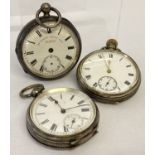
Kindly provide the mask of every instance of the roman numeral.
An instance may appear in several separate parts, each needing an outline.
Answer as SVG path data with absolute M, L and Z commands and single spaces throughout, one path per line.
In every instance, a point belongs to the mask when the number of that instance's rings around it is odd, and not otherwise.
M 71 60 L 73 58 L 71 56 L 67 55 L 66 54 L 66 59 Z
M 65 125 L 64 128 L 64 132 L 68 132 L 68 129 Z
M 104 58 L 103 53 L 102 54 L 98 54 L 98 56 L 100 59 Z
M 72 95 L 70 99 L 70 100 L 74 100 L 73 99 L 75 96 L 76 95 Z
M 109 53 L 109 58 L 113 58 L 113 54 L 111 53 Z
M 74 46 L 70 46 L 69 45 L 68 50 L 74 49 Z
M 28 51 L 30 52 L 26 52 L 25 51 L 26 55 L 30 55 L 34 54 L 34 51 Z
M 66 41 L 70 39 L 71 37 L 72 36 L 68 36 L 65 40 Z
M 97 87 L 97 83 L 94 83 L 93 86 L 96 87 Z
M 46 106 L 48 105 L 41 103 L 39 105 L 44 107 L 48 107 Z
M 89 110 L 89 108 L 83 108 L 82 107 L 81 112 L 88 112 Z
M 54 123 L 53 123 L 50 129 L 53 131 L 56 131 L 57 127 L 58 126 Z
M 35 42 L 27 40 L 29 43 L 34 44 L 35 44 Z
M 31 66 L 32 64 L 34 66 L 37 62 L 37 60 L 35 59 L 31 62 Z
M 62 94 L 61 92 L 60 97 L 62 100 Z
M 86 78 L 88 81 L 91 77 L 91 75 L 87 75 Z
M 86 67 L 88 68 L 83 68 L 86 70 L 90 70 L 90 68 Z
M 44 115 L 46 113 L 44 112 L 40 113 L 36 113 L 36 115 Z
M 50 121 L 47 119 L 42 122 L 41 123 L 42 125 L 48 123 Z
M 84 103 L 86 101 L 82 100 L 77 103 L 79 105 Z
M 130 85 L 130 82 L 128 81 L 123 82 L 127 85 Z
M 134 74 L 130 73 L 127 74 L 130 76 L 134 76 Z
M 37 35 L 40 37 L 42 37 L 42 35 L 39 30 L 36 30 Z
M 62 28 L 63 27 L 61 27 L 58 33 L 58 35 L 60 35 Z
M 43 72 L 44 68 L 43 64 L 40 68 L 40 72 Z
M 131 67 L 131 65 L 127 65 L 126 67 L 129 68 L 127 67 Z

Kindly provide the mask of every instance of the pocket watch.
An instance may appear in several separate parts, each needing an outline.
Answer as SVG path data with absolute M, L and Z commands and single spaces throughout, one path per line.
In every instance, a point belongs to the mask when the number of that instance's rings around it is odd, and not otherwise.
M 135 94 L 139 87 L 141 82 L 141 76 L 139 68 L 135 61 L 128 55 L 124 53 L 119 49 L 117 47 L 118 44 L 116 40 L 112 39 L 111 39 L 109 40 L 108 40 L 105 47 L 99 50 L 97 50 L 89 54 L 84 58 L 83 58 L 78 67 L 77 72 L 77 79 L 79 83 L 83 90 L 96 99 L 97 101 L 111 103 L 115 103 L 123 101 Z
M 41 84 L 35 84 L 29 86 L 25 88 L 19 93 L 22 98 L 34 97 L 34 98 L 28 109 L 27 114 L 26 120 L 27 128 L 30 134 L 38 141 L 46 145 L 59 148 L 70 148 L 81 144 L 85 142 L 91 138 L 97 131 L 98 124 L 99 120 L 99 113 L 98 109 L 96 105 L 91 98 L 82 92 L 78 90 L 70 88 L 59 88 L 44 90 L 44 86 Z
M 48 80 L 48 79 L 53 80 L 51 79 L 59 78 L 63 76 L 69 72 L 76 64 L 80 56 L 81 50 L 81 41 L 80 36 L 78 32 L 71 22 L 64 18 L 62 18 L 60 12 L 55 8 L 51 6 L 47 3 L 43 3 L 39 9 L 36 14 L 36 18 L 28 23 L 22 30 L 19 35 L 16 44 L 16 53 L 19 61 L 25 72 L 37 77 Z M 57 16 L 50 15 L 51 11 L 56 12 Z M 42 12 L 43 16 L 40 15 Z

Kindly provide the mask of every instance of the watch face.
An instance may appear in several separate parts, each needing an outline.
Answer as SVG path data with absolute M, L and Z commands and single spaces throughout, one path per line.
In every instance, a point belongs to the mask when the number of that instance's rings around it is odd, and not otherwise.
M 124 93 L 128 91 L 135 86 L 139 77 L 139 73 L 137 71 L 137 66 L 131 57 L 117 50 L 109 49 L 103 49 L 105 50 L 100 50 L 92 53 L 90 54 L 85 58 L 84 58 L 79 67 L 80 72 L 79 72 L 81 79 L 86 87 L 100 93 L 100 94 L 104 93 L 105 94 L 119 94 Z
M 24 39 L 23 43 L 22 44 L 22 58 L 26 67 L 33 74 L 40 77 L 49 79 L 51 78 L 55 78 L 60 76 L 71 70 L 72 68 L 76 63 L 79 58 L 80 54 L 80 46 L 79 39 L 77 35 L 73 29 L 62 22 L 61 24 L 60 24 L 49 32 L 44 28 L 39 25 L 37 25 L 30 30 Z M 47 21 L 49 22 L 45 22 L 45 24 L 50 26 L 56 23 L 53 21 Z
M 80 133 L 90 127 L 94 121 L 96 116 L 96 107 L 93 101 L 85 94 L 77 90 L 71 89 L 61 88 L 57 88 L 59 89 L 54 89 L 44 92 L 39 96 L 35 99 L 31 106 L 30 111 L 30 116 L 32 120 L 32 121 L 39 129 L 45 133 L 57 136 L 65 136 L 74 135 Z

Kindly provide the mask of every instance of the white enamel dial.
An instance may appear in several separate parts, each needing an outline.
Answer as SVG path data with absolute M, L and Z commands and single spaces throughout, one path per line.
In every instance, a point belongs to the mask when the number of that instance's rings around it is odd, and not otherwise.
M 52 33 L 48 33 L 46 29 L 40 26 L 37 26 L 33 28 L 25 38 L 22 46 L 22 50 L 23 60 L 26 65 L 30 71 L 34 74 L 44 78 L 50 78 L 57 77 L 61 75 L 69 70 L 74 66 L 79 56 L 79 44 L 77 36 L 75 34 L 72 29 L 65 25 L 61 23 L 56 28 L 52 29 Z M 45 24 L 50 26 L 54 24 L 54 22 L 46 22 Z
M 100 50 L 93 53 L 88 56 L 80 65 L 80 72 L 82 79 L 87 86 L 87 87 L 95 89 L 95 91 L 102 93 L 112 94 L 116 94 L 123 93 L 129 90 L 136 84 L 137 80 L 137 72 L 135 64 L 131 58 L 125 54 L 116 50 L 109 50 L 103 49 L 105 50 Z
M 33 122 L 39 129 L 46 133 L 58 136 L 73 135 L 81 132 L 87 129 L 94 122 L 96 115 L 96 108 L 92 100 L 85 94 L 79 91 L 71 89 L 70 89 L 61 88 L 56 90 L 49 90 L 48 93 L 44 93 L 34 101 L 31 107 L 30 111 L 30 115 Z

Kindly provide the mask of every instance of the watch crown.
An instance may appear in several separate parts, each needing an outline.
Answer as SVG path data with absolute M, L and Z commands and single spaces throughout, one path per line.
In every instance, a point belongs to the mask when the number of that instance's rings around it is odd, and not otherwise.
M 118 45 L 118 42 L 114 39 L 109 39 L 106 43 L 106 47 L 109 48 L 116 49 Z
M 49 14 L 51 7 L 52 6 L 48 3 L 44 3 L 41 5 L 41 9 L 45 14 Z

